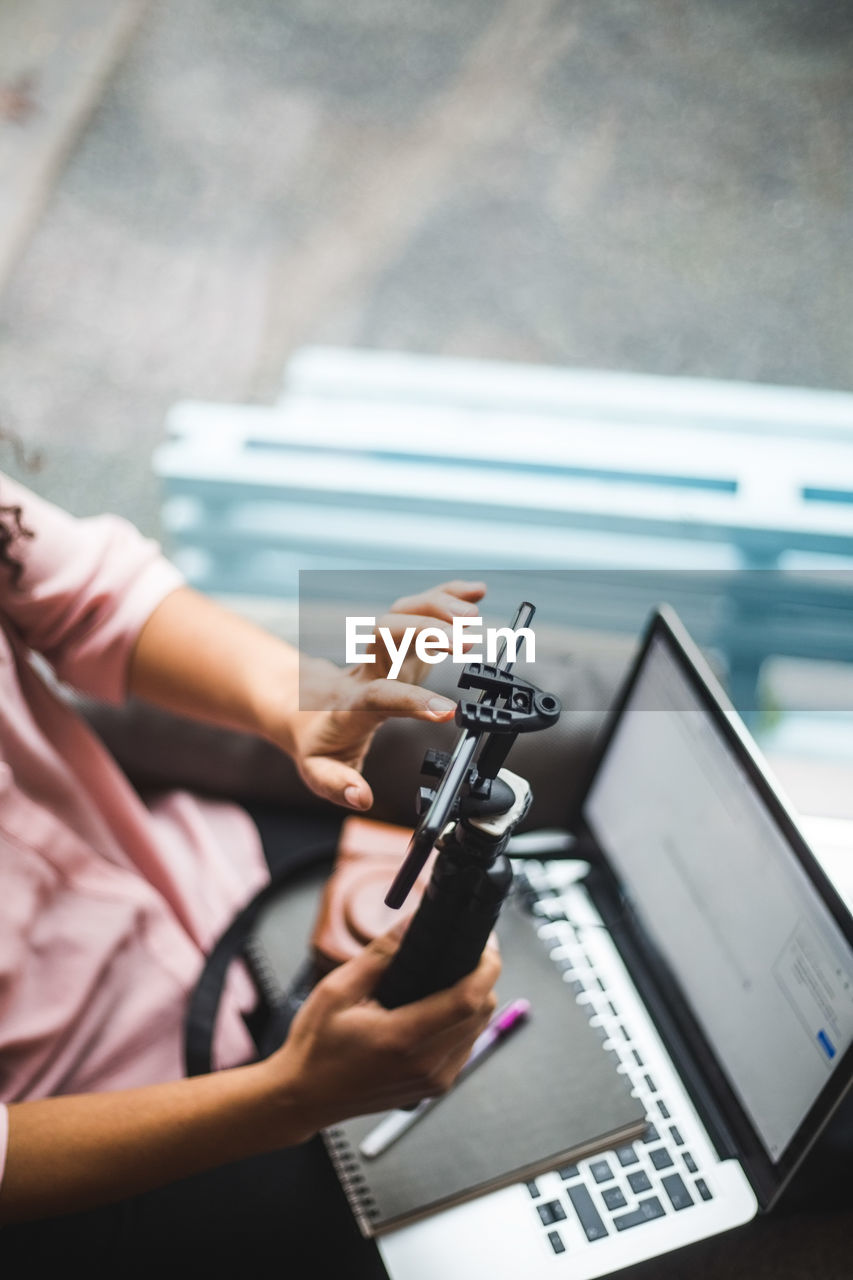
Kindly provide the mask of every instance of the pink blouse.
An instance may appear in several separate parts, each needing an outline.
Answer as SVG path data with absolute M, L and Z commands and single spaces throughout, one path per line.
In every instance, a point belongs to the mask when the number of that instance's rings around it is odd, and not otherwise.
M 200 971 L 205 951 L 239 908 L 268 877 L 257 831 L 248 816 L 235 806 L 174 792 L 144 804 L 96 736 L 50 687 L 57 680 L 112 703 L 125 698 L 130 653 L 142 625 L 163 597 L 181 584 L 181 577 L 153 544 L 117 516 L 77 520 L 0 475 L 0 506 L 22 505 L 24 525 L 36 536 L 14 542 L 13 553 L 25 566 L 18 588 L 0 566 L 0 1099 L 7 1102 L 61 1094 L 120 1089 L 182 1076 L 182 1019 L 188 993 Z M 248 976 L 236 968 L 230 978 L 217 1030 L 217 1064 L 234 1065 L 249 1058 L 252 1046 L 240 1014 L 253 1004 Z M 0 1102 L 0 1178 L 6 1151 L 7 1113 Z

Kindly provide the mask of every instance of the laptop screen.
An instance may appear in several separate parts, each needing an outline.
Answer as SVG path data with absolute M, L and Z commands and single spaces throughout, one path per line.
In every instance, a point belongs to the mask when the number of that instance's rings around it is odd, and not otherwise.
M 665 961 L 772 1161 L 780 1159 L 853 1038 L 853 959 L 848 942 L 759 793 L 742 760 L 687 677 L 661 631 L 653 636 L 587 796 L 583 815 L 654 946 Z

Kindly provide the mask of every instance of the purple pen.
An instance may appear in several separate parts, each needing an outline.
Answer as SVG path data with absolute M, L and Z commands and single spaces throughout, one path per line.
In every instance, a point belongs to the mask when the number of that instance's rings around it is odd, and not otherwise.
M 496 1012 L 485 1029 L 475 1041 L 470 1054 L 459 1074 L 457 1081 L 467 1075 L 488 1052 L 529 1016 L 531 1009 L 531 1001 L 521 998 L 511 1002 Z

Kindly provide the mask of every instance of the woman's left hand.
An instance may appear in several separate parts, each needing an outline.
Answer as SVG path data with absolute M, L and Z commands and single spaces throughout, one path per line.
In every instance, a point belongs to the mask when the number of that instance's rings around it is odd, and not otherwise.
M 388 679 L 392 659 L 382 645 L 374 648 L 375 662 L 344 671 L 323 663 L 322 692 L 323 710 L 292 712 L 286 727 L 270 735 L 291 753 L 305 782 L 314 792 L 334 802 L 357 810 L 366 810 L 374 803 L 371 790 L 360 771 L 375 731 L 389 717 L 405 717 L 436 722 L 448 721 L 455 711 L 455 703 L 418 686 L 428 667 L 416 657 L 412 642 L 397 679 Z M 376 625 L 388 627 L 397 646 L 407 627 L 442 629 L 449 637 L 454 616 L 475 617 L 479 611 L 476 604 L 486 592 L 484 583 L 454 580 L 438 586 L 422 594 L 399 599 Z

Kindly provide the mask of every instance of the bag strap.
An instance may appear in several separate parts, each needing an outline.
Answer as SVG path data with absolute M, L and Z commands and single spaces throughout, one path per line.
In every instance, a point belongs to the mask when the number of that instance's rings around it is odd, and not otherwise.
M 262 909 L 277 896 L 284 886 L 309 869 L 325 861 L 331 863 L 336 847 L 327 842 L 298 850 L 289 856 L 287 864 L 276 871 L 269 882 L 241 909 L 215 944 L 209 955 L 190 998 L 184 1023 L 184 1052 L 186 1076 L 209 1073 L 212 1069 L 212 1048 L 216 1018 L 229 966 L 241 953 L 247 938 Z M 279 1042 L 283 1039 L 294 1010 L 290 1008 L 281 1016 L 274 1010 Z

